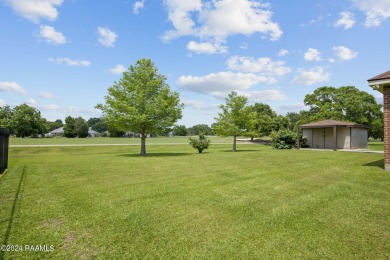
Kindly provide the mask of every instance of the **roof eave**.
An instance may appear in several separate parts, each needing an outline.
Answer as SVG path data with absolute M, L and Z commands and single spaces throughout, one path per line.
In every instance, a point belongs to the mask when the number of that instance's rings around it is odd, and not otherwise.
M 364 125 L 323 125 L 321 126 L 299 126 L 300 129 L 306 129 L 319 128 L 317 129 L 326 128 L 333 128 L 334 126 L 338 127 L 342 127 L 357 128 L 367 128 L 367 129 L 371 127 Z
M 385 79 L 369 80 L 368 81 L 368 85 L 375 90 L 379 91 L 379 92 L 383 93 L 383 88 L 386 86 L 390 86 L 390 78 L 383 78 Z

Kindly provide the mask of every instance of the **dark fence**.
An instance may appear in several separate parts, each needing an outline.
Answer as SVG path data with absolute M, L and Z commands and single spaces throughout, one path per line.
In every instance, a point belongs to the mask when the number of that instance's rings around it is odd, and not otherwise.
M 0 174 L 2 174 L 8 167 L 8 157 L 9 139 L 9 132 L 7 129 L 1 128 L 0 129 Z

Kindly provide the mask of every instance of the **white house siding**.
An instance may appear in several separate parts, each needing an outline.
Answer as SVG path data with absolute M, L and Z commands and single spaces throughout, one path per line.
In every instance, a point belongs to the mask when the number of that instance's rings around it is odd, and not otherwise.
M 351 129 L 352 139 L 352 149 L 364 149 L 368 148 L 368 133 L 367 129 L 363 128 L 353 128 Z
M 350 138 L 350 129 L 352 128 L 346 127 L 337 127 L 337 148 L 340 149 L 351 149 L 350 144 L 351 139 Z

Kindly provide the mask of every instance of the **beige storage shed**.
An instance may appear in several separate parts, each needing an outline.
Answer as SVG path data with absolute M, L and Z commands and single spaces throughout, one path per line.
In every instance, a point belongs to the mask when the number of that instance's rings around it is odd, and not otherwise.
M 340 149 L 368 149 L 368 127 L 364 125 L 348 122 L 339 121 L 333 120 L 323 120 L 325 121 L 316 122 L 302 125 L 298 126 L 298 131 L 302 130 L 303 136 L 307 138 L 308 142 L 307 143 L 311 148 L 324 149 L 331 149 L 335 150 Z

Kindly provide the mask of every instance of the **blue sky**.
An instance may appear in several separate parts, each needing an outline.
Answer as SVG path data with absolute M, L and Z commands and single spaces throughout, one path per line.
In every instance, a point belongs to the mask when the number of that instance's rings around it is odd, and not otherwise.
M 336 1 L 332 0 L 290 1 L 281 0 L 263 1 L 239 0 L 216 0 L 212 1 L 190 0 L 91 1 L 77 0 L 0 0 L 0 106 L 7 105 L 13 106 L 26 103 L 39 109 L 48 120 L 64 119 L 68 115 L 88 118 L 102 115 L 93 107 L 98 103 L 103 102 L 109 86 L 120 79 L 122 71 L 141 58 L 149 58 L 153 60 L 160 73 L 164 74 L 172 90 L 178 91 L 185 106 L 182 119 L 177 123 L 189 126 L 202 123 L 212 124 L 226 95 L 233 90 L 248 97 L 250 103 L 259 102 L 267 103 L 280 115 L 305 109 L 303 102 L 304 96 L 321 86 L 336 86 L 353 85 L 372 94 L 381 102 L 381 95 L 368 87 L 366 80 L 390 69 L 390 0 L 354 0 Z

